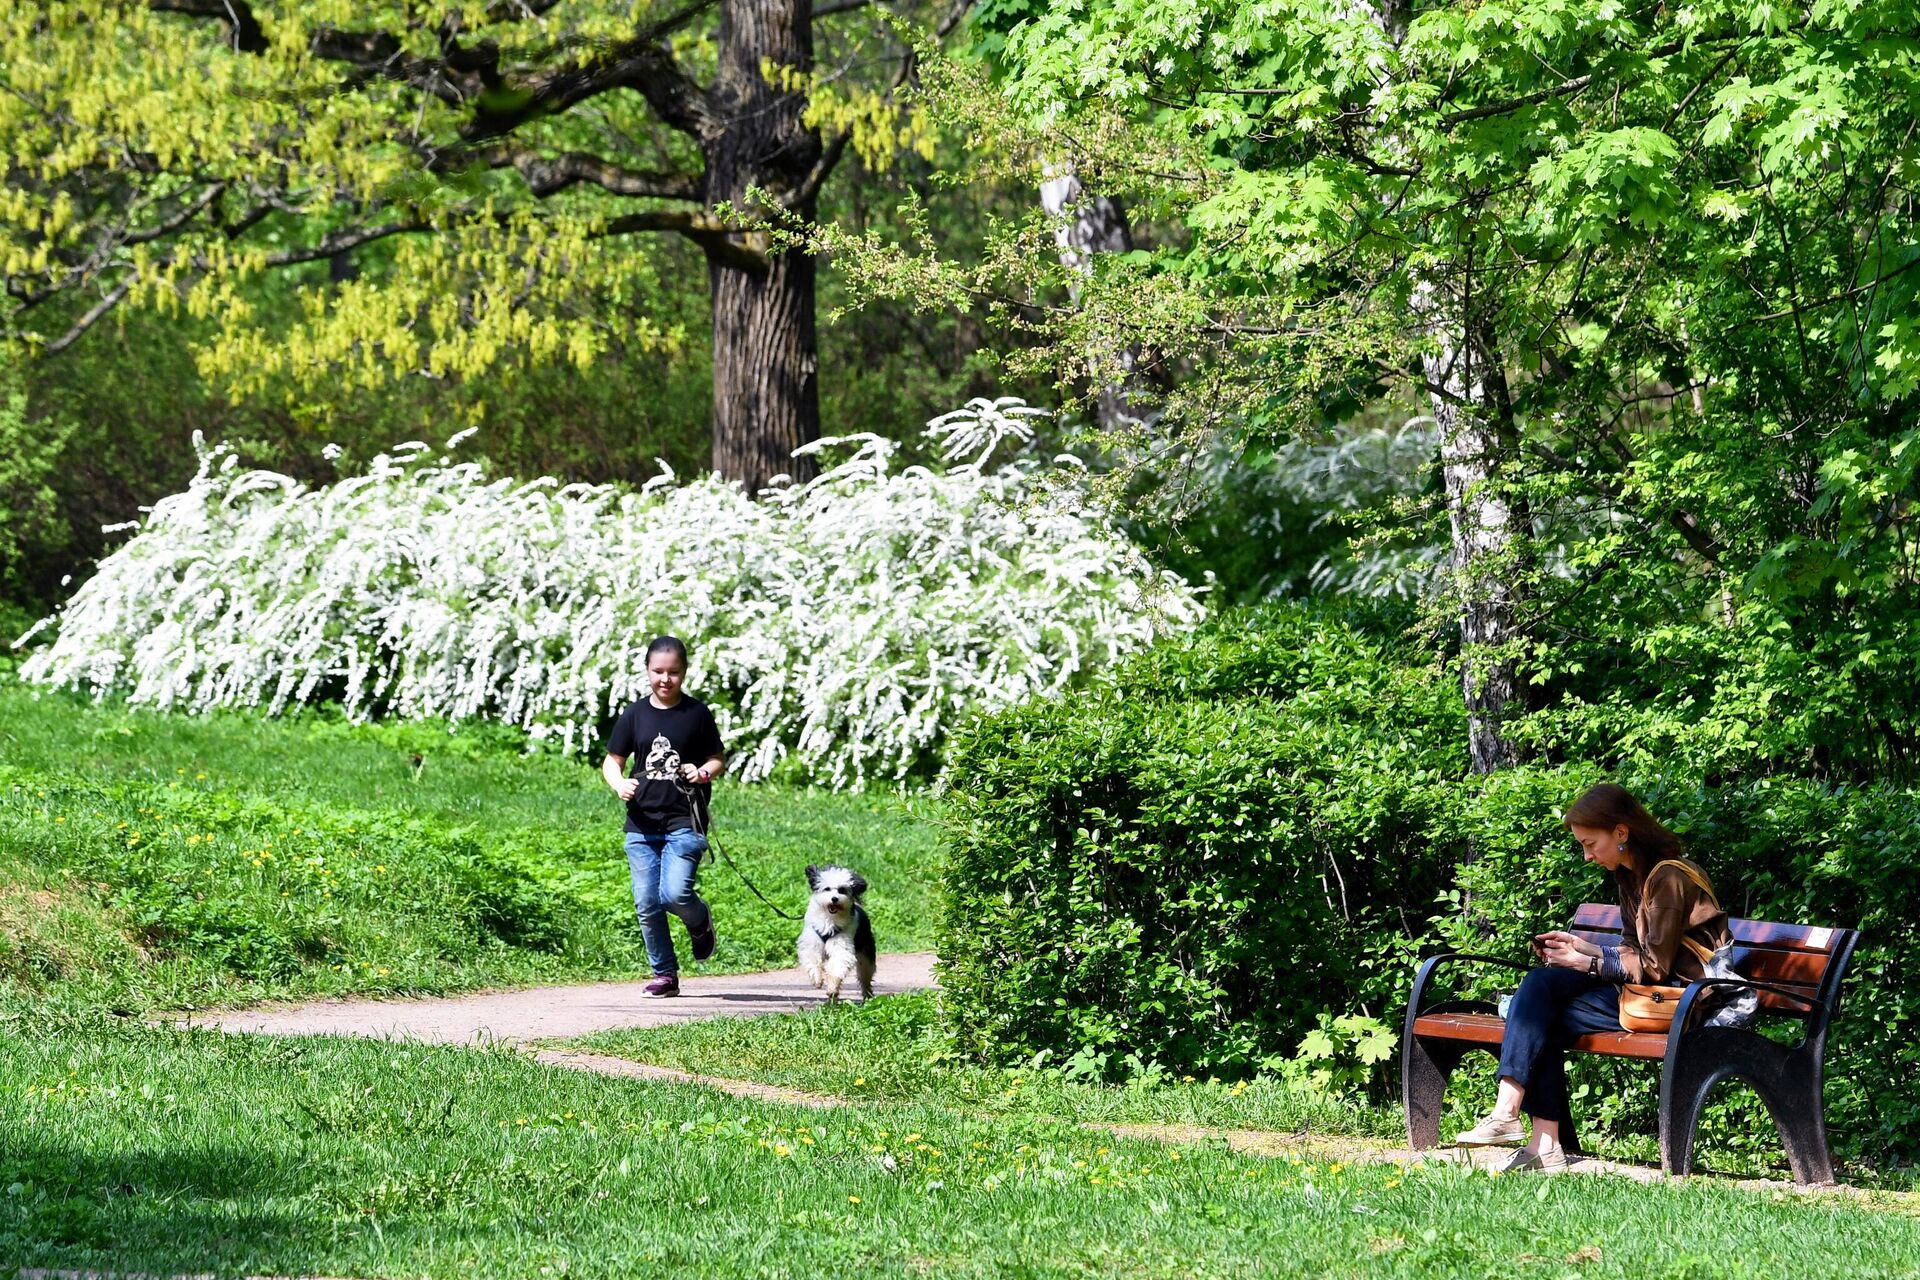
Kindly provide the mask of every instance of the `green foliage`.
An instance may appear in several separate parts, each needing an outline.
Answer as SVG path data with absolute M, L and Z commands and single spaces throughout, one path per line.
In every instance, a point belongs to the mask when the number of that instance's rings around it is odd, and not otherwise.
M 1565 806 L 1603 773 L 1596 763 L 1530 764 L 1478 779 L 1468 775 L 1451 683 L 1404 641 L 1384 641 L 1327 608 L 1291 606 L 1221 618 L 1189 642 L 1165 644 L 1133 661 L 1105 692 L 1073 702 L 1033 703 L 976 727 L 954 768 L 940 944 L 950 1016 L 964 1052 L 997 1062 L 1083 1050 L 1198 1073 L 1325 1072 L 1332 1087 L 1383 1084 L 1372 1020 L 1397 1018 L 1418 956 L 1445 949 L 1525 957 L 1530 934 L 1564 924 L 1581 901 L 1613 901 L 1613 887 L 1584 866 L 1560 825 Z M 1920 1018 L 1920 898 L 1910 870 L 1920 839 L 1920 791 L 1884 783 L 1864 786 L 1703 768 L 1702 757 L 1662 757 L 1624 751 L 1611 772 L 1686 840 L 1735 916 L 1864 929 L 1828 1048 L 1827 1117 L 1843 1159 L 1911 1159 L 1920 1122 L 1907 1085 L 1920 1064 L 1912 1033 Z M 1628 1150 L 1654 1123 L 1652 1079 L 1635 1065 L 1580 1063 L 1583 1126 Z M 1778 1160 L 1777 1137 L 1751 1093 L 1731 1088 L 1702 1129 L 1706 1159 L 1762 1167 Z
M 1282 1068 L 1286 1078 L 1316 1092 L 1342 1096 L 1377 1089 L 1399 1048 L 1399 1029 L 1379 1019 L 1358 1015 L 1336 1015 L 1321 1013 L 1318 1026 L 1302 1039 L 1299 1050 Z
M 1243 1074 L 1287 1059 L 1325 1011 L 1387 1013 L 1401 996 L 1420 924 L 1450 879 L 1456 852 L 1429 839 L 1436 780 L 1458 778 L 1459 699 L 1439 668 L 1420 666 L 1409 644 L 1375 639 L 1330 608 L 1283 607 L 1229 617 L 1190 641 L 1159 646 L 1086 695 L 1031 703 L 982 723 L 957 744 L 951 774 L 948 871 L 939 927 L 945 989 L 962 1049 L 1003 1062 L 1045 1051 L 1128 1055 L 1191 1074 Z
M 74 430 L 59 420 L 35 419 L 28 411 L 28 398 L 17 352 L 5 343 L 4 333 L 0 331 L 0 596 L 13 596 L 30 587 L 32 559 L 64 541 L 59 518 L 57 485 L 64 448 Z
M 1699 760 L 1723 734 L 1746 749 L 1744 769 L 1853 781 L 1920 777 L 1920 634 L 1912 302 L 1920 282 L 1911 120 L 1920 71 L 1909 4 L 1814 7 L 1792 18 L 1724 0 L 1677 9 L 1529 0 L 1506 4 L 1116 3 L 1092 5 L 995 4 L 984 11 L 992 78 L 963 63 L 928 68 L 939 114 L 999 144 L 977 157 L 984 172 L 1033 178 L 1066 153 L 1089 190 L 1127 200 L 1139 232 L 1134 253 L 1106 255 L 1073 283 L 1055 274 L 1051 230 L 1039 217 L 1002 229 L 998 252 L 928 264 L 925 244 L 847 246 L 850 269 L 875 291 L 928 298 L 1078 296 L 1030 322 L 1031 358 L 1086 371 L 1091 354 L 1129 346 L 1182 373 L 1165 393 L 1154 455 L 1224 429 L 1233 455 L 1311 433 L 1358 402 L 1430 400 L 1419 360 L 1451 352 L 1499 384 L 1462 409 L 1491 442 L 1487 488 L 1393 511 L 1415 542 L 1436 543 L 1481 500 L 1509 503 L 1512 551 L 1438 586 L 1523 601 L 1513 659 L 1533 700 L 1581 707 L 1593 732 L 1539 747 L 1552 758 L 1610 759 L 1616 729 L 1660 708 L 1658 750 Z M 1230 535 L 1218 540 L 1230 586 L 1274 568 Z

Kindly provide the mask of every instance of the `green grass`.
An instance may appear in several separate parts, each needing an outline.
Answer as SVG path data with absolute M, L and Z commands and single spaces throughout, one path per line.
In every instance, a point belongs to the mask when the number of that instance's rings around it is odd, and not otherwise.
M 622 813 L 590 761 L 521 753 L 512 735 L 488 728 L 453 735 L 430 725 L 354 726 L 313 714 L 280 721 L 236 713 L 196 717 L 148 713 L 0 683 L 0 988 L 87 1006 L 203 1006 L 306 993 L 436 991 L 641 973 L 645 968 L 620 844 Z M 898 950 L 929 947 L 937 838 L 923 800 L 722 782 L 715 799 L 716 838 L 764 892 L 796 914 L 804 899 L 803 866 L 812 861 L 844 860 L 865 872 L 885 945 Z M 717 860 L 702 870 L 701 887 L 720 913 L 721 950 L 703 970 L 725 972 L 791 964 L 792 924 L 776 918 Z
M 584 1048 L 694 1072 L 763 1082 L 867 1102 L 940 1106 L 976 1114 L 1042 1116 L 1075 1123 L 1164 1124 L 1348 1135 L 1393 1140 L 1404 1137 L 1398 1110 L 1294 1088 L 1268 1076 L 1229 1083 L 1146 1075 L 1120 1087 L 1076 1079 L 1061 1070 L 983 1067 L 955 1059 L 939 1029 L 935 995 L 921 992 L 759 1019 L 708 1019 L 664 1027 L 600 1033 L 577 1042 Z
M 1147 1073 L 1119 1086 L 1088 1081 L 1056 1066 L 1006 1068 L 982 1065 L 956 1057 L 940 1030 L 936 995 L 922 992 L 753 1020 L 713 1019 L 660 1027 L 599 1033 L 576 1042 L 583 1048 L 700 1074 L 749 1080 L 866 1102 L 926 1104 L 982 1115 L 1044 1116 L 1072 1123 L 1174 1125 L 1349 1137 L 1397 1147 L 1405 1143 L 1404 1121 L 1398 1106 L 1369 1101 L 1357 1092 L 1331 1093 L 1272 1075 L 1228 1082 Z M 1647 1068 L 1629 1077 L 1615 1075 L 1601 1095 L 1580 1100 L 1591 1121 L 1593 1108 L 1631 1103 L 1644 1112 L 1609 1126 L 1588 1125 L 1583 1135 L 1593 1153 L 1603 1158 L 1656 1166 L 1657 1073 Z M 1736 1129 L 1723 1115 L 1698 1130 L 1695 1158 L 1700 1171 L 1782 1180 L 1790 1177 L 1779 1138 L 1772 1127 Z M 1471 1126 L 1493 1102 L 1492 1058 L 1475 1056 L 1454 1076 L 1442 1128 L 1446 1135 Z M 1857 1166 L 1841 1169 L 1841 1179 L 1854 1185 L 1911 1191 L 1915 1181 L 1907 1169 Z M 1722 1086 L 1719 1100 L 1748 1091 L 1736 1082 Z
M 459 1276 L 738 1274 L 1140 1275 L 1675 1276 L 1891 1275 L 1920 1273 L 1920 1222 L 1840 1198 L 1747 1193 L 1702 1183 L 1647 1188 L 1613 1178 L 1499 1179 L 1452 1169 L 1294 1163 L 1117 1139 L 1022 1114 L 971 1116 L 920 1103 L 873 1103 L 826 1112 L 732 1100 L 693 1088 L 611 1080 L 548 1069 L 503 1053 L 322 1040 L 278 1041 L 197 1033 L 77 1026 L 0 1043 L 0 1256 L 6 1265 L 154 1273 Z

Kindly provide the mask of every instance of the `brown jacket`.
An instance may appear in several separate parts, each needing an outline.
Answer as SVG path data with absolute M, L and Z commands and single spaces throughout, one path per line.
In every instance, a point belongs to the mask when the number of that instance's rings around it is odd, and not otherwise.
M 1628 875 L 1615 873 L 1622 900 L 1622 934 L 1617 957 L 1625 981 L 1637 983 L 1685 983 L 1703 976 L 1703 964 L 1692 948 L 1683 945 L 1682 937 L 1689 936 L 1712 952 L 1731 940 L 1727 917 L 1710 890 L 1703 890 L 1700 883 L 1711 883 L 1693 862 L 1675 859 L 1683 865 L 1658 864 L 1650 873 L 1641 894 Z M 1700 884 L 1685 869 L 1698 874 Z

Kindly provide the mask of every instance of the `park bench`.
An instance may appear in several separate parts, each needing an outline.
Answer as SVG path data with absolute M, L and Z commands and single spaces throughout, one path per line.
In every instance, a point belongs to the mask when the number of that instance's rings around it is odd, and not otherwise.
M 1831 1184 L 1833 1175 L 1823 1107 L 1824 1048 L 1829 1027 L 1838 1010 L 1840 985 L 1859 934 L 1857 930 L 1730 919 L 1740 983 L 1706 979 L 1683 989 L 1671 1033 L 1604 1032 L 1575 1039 L 1572 1050 L 1660 1062 L 1659 1139 L 1662 1167 L 1670 1175 L 1690 1172 L 1696 1125 L 1710 1091 L 1731 1076 L 1748 1082 L 1765 1103 L 1779 1131 L 1797 1184 Z M 1410 995 L 1402 1041 L 1402 1089 L 1409 1143 L 1416 1150 L 1436 1146 L 1445 1085 L 1454 1068 L 1471 1051 L 1499 1054 L 1505 1025 L 1491 1002 L 1472 1000 L 1429 1000 L 1429 987 L 1441 969 L 1468 963 L 1497 965 L 1525 972 L 1530 966 L 1495 957 L 1455 953 L 1430 957 L 1420 966 Z M 1708 989 L 1738 985 L 1754 987 L 1761 1003 L 1755 1025 L 1766 1019 L 1796 1019 L 1804 1024 L 1798 1043 L 1784 1044 L 1750 1029 L 1704 1027 L 1702 997 Z M 1612 943 L 1620 937 L 1620 910 L 1614 906 L 1590 903 L 1580 906 L 1570 931 L 1593 942 Z M 1571 1122 L 1562 1128 L 1561 1139 L 1569 1153 L 1581 1151 Z

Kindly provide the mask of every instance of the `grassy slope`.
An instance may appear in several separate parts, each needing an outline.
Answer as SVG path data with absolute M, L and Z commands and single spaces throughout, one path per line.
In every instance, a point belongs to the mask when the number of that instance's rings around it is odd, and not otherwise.
M 868 1105 L 826 1113 L 723 1099 L 701 1090 L 610 1080 L 547 1069 L 506 1054 L 317 1040 L 277 1042 L 199 1033 L 84 1031 L 0 1043 L 0 1257 L 15 1265 L 157 1273 L 485 1276 L 713 1273 L 780 1276 L 818 1274 L 1062 1275 L 1765 1276 L 1799 1275 L 1813 1258 L 1824 1275 L 1920 1273 L 1920 1222 L 1839 1199 L 1757 1194 L 1702 1183 L 1646 1188 L 1611 1178 L 1495 1179 L 1450 1168 L 1312 1166 L 1131 1142 L 1016 1115 L 974 1119 L 925 1105 Z
M 192 718 L 145 713 L 0 684 L 0 981 L 94 1004 L 209 1004 L 307 992 L 436 990 L 644 971 L 620 844 L 621 813 L 588 762 L 519 755 L 501 735 L 451 735 L 426 725 L 356 728 L 315 718 L 276 722 L 239 714 Z M 723 783 L 716 800 L 717 835 L 737 863 L 776 901 L 798 912 L 807 862 L 844 859 L 867 873 L 884 946 L 904 950 L 929 946 L 935 836 L 921 801 Z M 705 867 L 701 886 L 720 912 L 723 944 L 708 970 L 738 970 L 791 963 L 793 925 L 774 918 L 723 863 Z

